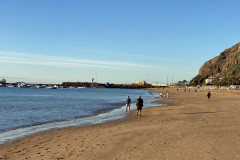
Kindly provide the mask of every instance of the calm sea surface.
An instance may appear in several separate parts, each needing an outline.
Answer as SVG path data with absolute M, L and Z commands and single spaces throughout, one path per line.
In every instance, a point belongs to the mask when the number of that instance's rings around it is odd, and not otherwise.
M 132 100 L 132 104 L 131 109 L 135 109 L 135 102 L 140 94 L 144 100 L 144 108 L 151 107 L 155 105 L 151 103 L 155 98 L 157 94 L 153 94 L 146 90 L 124 89 L 96 89 L 91 88 L 75 89 L 52 89 L 14 88 L 0 87 L 0 145 L 8 141 L 20 138 L 35 133 L 51 129 L 72 126 L 90 125 L 123 118 L 125 115 L 125 106 L 126 96 L 129 95 Z

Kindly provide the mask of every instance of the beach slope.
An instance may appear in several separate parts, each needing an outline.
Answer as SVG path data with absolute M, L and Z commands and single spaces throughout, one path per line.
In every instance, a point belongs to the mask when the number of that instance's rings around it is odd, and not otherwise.
M 144 160 L 148 159 L 175 160 L 179 159 L 190 160 L 196 160 L 201 159 L 210 160 L 229 160 L 240 159 L 240 96 L 239 92 L 229 91 L 212 91 L 211 101 L 207 99 L 207 91 L 200 91 L 195 96 L 193 90 L 185 92 L 180 88 L 178 92 L 174 87 L 173 89 L 167 89 L 170 93 L 170 98 L 156 100 L 162 103 L 169 104 L 168 106 L 143 109 L 142 116 L 137 118 L 134 110 L 125 118 L 121 120 L 90 126 L 65 128 L 36 134 L 13 142 L 10 142 L 0 146 L 0 159 L 32 159 L 36 160 L 61 159 L 73 160 L 80 159 L 87 160 L 112 159 L 117 160 L 136 159 Z M 154 92 L 164 92 L 167 90 L 159 89 L 153 89 Z M 133 103 L 131 107 L 135 107 Z

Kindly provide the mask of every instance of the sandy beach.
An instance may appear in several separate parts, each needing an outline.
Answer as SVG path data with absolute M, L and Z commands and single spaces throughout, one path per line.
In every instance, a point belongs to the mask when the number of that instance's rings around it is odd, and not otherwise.
M 75 127 L 54 130 L 33 135 L 16 141 L 10 142 L 0 146 L 0 159 L 19 160 L 27 159 L 40 160 L 62 159 L 73 160 L 124 160 L 128 159 L 139 160 L 153 159 L 160 160 L 235 160 L 240 159 L 240 96 L 240 92 L 232 91 L 212 91 L 211 101 L 207 99 L 207 91 L 201 90 L 194 96 L 194 90 L 184 92 L 183 89 L 176 90 L 176 88 L 166 89 L 151 89 L 155 92 L 165 92 L 167 89 L 170 93 L 169 99 L 160 99 L 156 100 L 161 103 L 168 104 L 168 106 L 143 109 L 142 113 L 142 117 L 136 117 L 136 113 L 134 110 L 123 119 L 119 120 L 91 126 Z M 133 103 L 130 107 L 136 107 Z

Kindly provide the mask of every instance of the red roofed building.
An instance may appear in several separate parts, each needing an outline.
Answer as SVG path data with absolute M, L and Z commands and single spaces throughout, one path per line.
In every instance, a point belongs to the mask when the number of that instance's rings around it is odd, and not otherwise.
M 205 84 L 208 85 L 213 85 L 214 81 L 215 78 L 211 76 L 206 79 L 205 80 Z

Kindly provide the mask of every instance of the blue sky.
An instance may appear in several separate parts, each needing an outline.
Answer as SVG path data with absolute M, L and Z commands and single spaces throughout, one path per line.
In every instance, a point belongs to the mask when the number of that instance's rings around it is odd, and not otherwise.
M 65 81 L 90 81 L 94 77 L 98 82 L 125 83 L 132 83 L 138 80 L 145 80 L 149 83 L 166 83 L 168 77 L 169 81 L 190 80 L 197 75 L 199 69 L 204 62 L 220 54 L 223 50 L 228 48 L 239 42 L 240 28 L 240 23 L 239 19 L 240 15 L 240 1 L 234 0 L 170 0 L 166 1 L 156 0 L 91 0 L 87 1 L 75 0 L 11 0 L 5 1 L 1 0 L 0 5 L 0 78 L 6 78 L 8 82 L 21 81 L 39 83 L 61 83 Z

